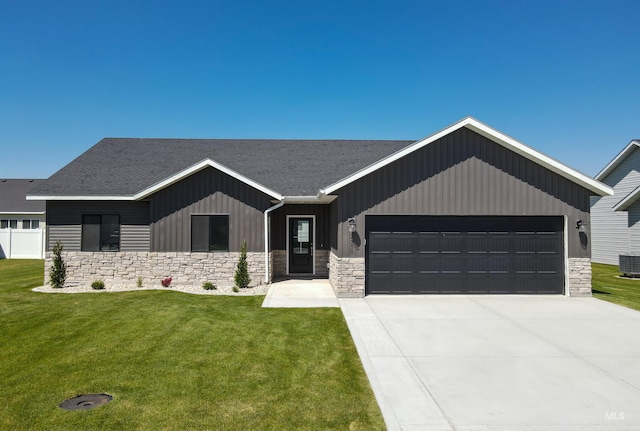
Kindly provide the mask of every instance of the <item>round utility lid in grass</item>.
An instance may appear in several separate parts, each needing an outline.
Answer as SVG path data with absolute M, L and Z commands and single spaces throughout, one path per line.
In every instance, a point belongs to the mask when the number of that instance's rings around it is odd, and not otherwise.
M 66 400 L 59 404 L 60 408 L 68 410 L 86 410 L 94 408 L 105 404 L 112 400 L 113 396 L 106 394 L 83 394 Z

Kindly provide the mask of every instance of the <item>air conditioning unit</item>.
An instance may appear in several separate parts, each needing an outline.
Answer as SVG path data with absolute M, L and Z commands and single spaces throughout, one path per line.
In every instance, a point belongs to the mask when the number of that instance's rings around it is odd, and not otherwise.
M 619 255 L 619 271 L 625 275 L 629 276 L 636 277 L 640 276 L 640 255 Z

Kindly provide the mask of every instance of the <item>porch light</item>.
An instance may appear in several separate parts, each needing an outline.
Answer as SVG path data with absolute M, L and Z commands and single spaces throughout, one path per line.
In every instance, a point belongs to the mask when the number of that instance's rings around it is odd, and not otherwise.
M 356 231 L 356 221 L 354 218 L 350 218 L 349 220 L 348 218 L 348 229 L 350 233 L 352 233 Z
M 576 229 L 579 231 L 577 232 L 586 233 L 587 229 L 587 225 L 580 219 L 576 222 Z

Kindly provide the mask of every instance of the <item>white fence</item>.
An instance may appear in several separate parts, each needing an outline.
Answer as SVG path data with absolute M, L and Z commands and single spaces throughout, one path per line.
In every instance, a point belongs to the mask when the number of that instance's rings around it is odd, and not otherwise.
M 32 229 L 28 230 L 16 229 L 2 229 L 0 232 L 0 259 L 5 258 L 30 259 L 44 259 L 44 229 Z

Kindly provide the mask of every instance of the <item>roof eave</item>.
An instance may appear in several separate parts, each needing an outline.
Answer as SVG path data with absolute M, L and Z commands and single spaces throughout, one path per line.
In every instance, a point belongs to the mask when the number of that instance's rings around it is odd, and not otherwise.
M 132 196 L 122 195 L 27 195 L 26 200 L 64 201 L 81 201 L 85 200 L 102 201 L 131 201 L 135 200 Z
M 2 211 L 4 212 L 0 212 L 0 214 L 7 215 L 43 215 L 47 212 L 43 211 Z

